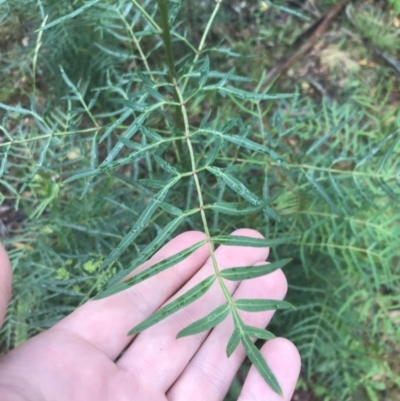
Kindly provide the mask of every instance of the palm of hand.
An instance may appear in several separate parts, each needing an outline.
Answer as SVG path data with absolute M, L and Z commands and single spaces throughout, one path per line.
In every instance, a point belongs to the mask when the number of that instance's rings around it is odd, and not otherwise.
M 234 325 L 229 318 L 209 333 L 204 333 L 176 340 L 176 334 L 190 323 L 204 316 L 213 309 L 224 302 L 223 295 L 216 284 L 201 299 L 132 339 L 126 335 L 130 328 L 142 321 L 166 302 L 183 293 L 213 272 L 206 247 L 202 247 L 176 266 L 126 291 L 102 300 L 88 302 L 49 330 L 33 338 L 10 353 L 0 361 L 0 394 L 6 394 L 5 401 L 24 400 L 35 401 L 56 400 L 60 401 L 113 400 L 118 401 L 173 400 L 189 400 L 222 401 L 245 355 L 240 345 L 228 360 L 225 354 L 225 347 Z M 262 351 L 281 385 L 285 401 L 291 398 L 299 371 L 299 357 L 294 345 L 283 339 L 274 339 L 265 345 Z M 267 276 L 238 283 L 229 282 L 229 288 L 236 298 L 260 298 L 283 299 L 288 285 L 281 270 Z M 221 268 L 256 264 L 264 261 L 268 254 L 267 249 L 260 249 L 233 247 L 221 247 L 215 252 Z M 253 367 L 245 381 L 240 400 L 283 400 L 271 391 Z M 177 237 L 165 246 L 149 261 L 142 266 L 141 270 L 203 239 L 203 234 L 196 232 L 188 232 Z M 252 313 L 243 312 L 243 319 L 251 325 L 264 327 L 272 317 L 272 312 Z M 238 230 L 235 235 L 261 236 L 252 230 Z

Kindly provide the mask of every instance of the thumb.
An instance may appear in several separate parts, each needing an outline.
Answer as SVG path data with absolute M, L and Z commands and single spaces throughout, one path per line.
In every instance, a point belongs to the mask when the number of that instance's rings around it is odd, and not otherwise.
M 2 325 L 11 295 L 12 273 L 11 266 L 6 252 L 1 243 L 0 244 L 0 327 Z

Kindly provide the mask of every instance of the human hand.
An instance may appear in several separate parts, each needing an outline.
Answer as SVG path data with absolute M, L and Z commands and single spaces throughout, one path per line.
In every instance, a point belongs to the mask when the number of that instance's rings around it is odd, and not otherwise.
M 134 337 L 128 337 L 127 332 L 162 306 L 166 302 L 182 294 L 212 273 L 213 269 L 207 246 L 203 246 L 177 265 L 125 291 L 101 300 L 89 301 L 50 329 L 34 337 L 12 351 L 0 360 L 0 400 L 5 401 L 123 401 L 127 400 L 144 401 L 188 401 L 218 401 L 223 400 L 237 371 L 245 358 L 244 349 L 240 344 L 230 358 L 226 357 L 225 348 L 233 329 L 233 321 L 228 318 L 210 332 L 177 339 L 176 335 L 184 327 L 207 314 L 224 302 L 223 294 L 216 283 L 202 298 Z M 239 397 L 240 401 L 291 400 L 300 369 L 300 357 L 294 345 L 285 339 L 276 338 L 265 344 L 261 350 L 282 388 L 283 398 L 272 391 L 254 367 L 251 368 Z M 227 286 L 235 298 L 258 298 L 283 299 L 287 290 L 287 283 L 283 271 L 279 270 L 269 275 L 241 282 L 226 282 Z M 268 256 L 268 248 L 220 246 L 215 253 L 220 268 L 249 265 L 262 264 Z M 204 234 L 192 231 L 179 235 L 168 243 L 134 273 L 140 271 L 204 239 Z M 11 284 L 11 270 L 5 251 L 0 247 L 0 325 L 8 302 Z M 273 311 L 254 313 L 240 311 L 242 318 L 248 324 L 264 328 L 272 317 Z M 232 234 L 261 238 L 259 232 L 242 228 Z

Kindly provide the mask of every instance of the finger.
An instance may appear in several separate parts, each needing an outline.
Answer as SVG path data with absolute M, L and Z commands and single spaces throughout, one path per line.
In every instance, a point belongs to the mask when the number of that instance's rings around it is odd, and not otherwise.
M 261 401 L 265 400 L 274 401 L 290 401 L 292 397 L 300 371 L 301 362 L 299 353 L 296 347 L 290 341 L 283 338 L 277 338 L 267 342 L 262 348 L 261 352 L 277 379 L 281 387 L 283 393 L 283 397 L 274 392 L 266 383 L 254 366 L 252 366 L 247 377 L 243 387 L 238 401 Z
M 180 375 L 190 360 L 197 351 L 207 336 L 207 332 L 177 340 L 176 336 L 179 331 L 194 321 L 205 316 L 212 310 L 226 301 L 218 284 L 214 283 L 213 287 L 200 299 L 140 334 L 118 362 L 120 368 L 131 372 L 142 382 L 151 386 L 161 392 L 166 392 Z M 219 268 L 223 269 L 228 267 L 252 265 L 266 259 L 268 252 L 268 248 L 255 248 L 234 246 L 220 246 L 215 252 L 216 257 Z M 211 257 L 192 280 L 179 291 L 172 299 L 176 298 L 186 292 L 195 285 L 214 273 Z M 256 237 L 262 237 L 260 233 L 247 229 L 241 229 L 232 234 Z M 228 290 L 232 293 L 237 288 L 238 282 L 226 282 Z
M 128 345 L 132 338 L 127 336 L 129 330 L 154 312 L 200 269 L 209 255 L 208 247 L 204 245 L 178 264 L 151 278 L 140 283 L 127 290 L 107 298 L 95 301 L 89 301 L 49 330 L 67 330 L 81 337 L 103 352 L 112 359 L 116 358 L 124 348 Z M 137 271 L 143 270 L 187 248 L 196 243 L 205 239 L 205 234 L 193 231 L 177 236 L 156 253 L 150 260 L 140 267 Z
M 233 380 L 245 357 L 245 352 L 241 344 L 229 358 L 226 355 L 226 346 L 234 329 L 233 321 L 230 316 L 226 320 L 212 331 L 196 354 L 189 363 L 183 373 L 168 392 L 168 399 L 172 401 L 184 400 L 189 391 L 197 396 L 192 401 L 213 401 L 222 400 L 228 391 Z M 283 299 L 287 290 L 287 283 L 283 271 L 279 270 L 265 276 L 242 282 L 234 294 L 233 299 L 254 298 Z M 255 313 L 239 311 L 239 313 L 245 324 L 262 328 L 266 327 L 273 315 L 274 311 Z
M 9 301 L 11 297 L 12 277 L 12 272 L 11 265 L 6 252 L 4 248 L 0 242 L 0 328 L 2 324 L 6 313 L 6 312 Z

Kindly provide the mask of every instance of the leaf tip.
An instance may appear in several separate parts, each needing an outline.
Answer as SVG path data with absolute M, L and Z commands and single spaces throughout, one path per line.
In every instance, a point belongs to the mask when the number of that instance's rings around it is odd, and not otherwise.
M 184 330 L 182 330 L 176 335 L 176 339 L 182 338 L 182 337 L 186 336 L 184 332 Z
M 133 328 L 129 331 L 127 335 L 130 336 L 134 335 L 140 332 L 141 331 L 136 328 L 138 327 L 135 327 Z

